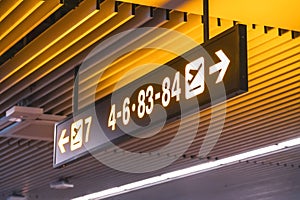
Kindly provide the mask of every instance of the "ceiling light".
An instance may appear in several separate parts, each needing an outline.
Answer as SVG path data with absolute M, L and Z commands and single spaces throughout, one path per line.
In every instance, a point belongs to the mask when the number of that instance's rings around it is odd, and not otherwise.
M 55 189 L 66 189 L 73 188 L 74 186 L 74 185 L 69 183 L 68 180 L 59 180 L 61 181 L 54 182 L 50 184 L 50 188 Z
M 12 117 L 8 119 L 8 121 L 13 122 L 21 122 L 23 120 L 20 118 Z
M 201 164 L 167 173 L 139 181 L 126 184 L 122 186 L 112 188 L 98 192 L 83 196 L 72 199 L 73 200 L 82 200 L 101 199 L 125 193 L 147 187 L 163 183 L 185 177 L 204 172 L 225 166 L 229 165 L 248 159 L 252 159 L 258 157 L 264 156 L 269 154 L 278 152 L 278 151 L 286 148 L 295 146 L 300 145 L 300 137 L 294 139 L 265 147 L 244 153 L 222 159 Z
M 14 194 L 10 196 L 6 199 L 9 200 L 27 200 L 27 198 L 22 195 L 21 195 Z

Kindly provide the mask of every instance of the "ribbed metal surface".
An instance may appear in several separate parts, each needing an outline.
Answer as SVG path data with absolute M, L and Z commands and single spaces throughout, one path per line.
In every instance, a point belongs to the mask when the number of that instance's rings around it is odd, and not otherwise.
M 299 148 L 275 154 L 258 159 L 251 160 L 228 166 L 215 170 L 170 182 L 125 194 L 107 199 L 116 199 L 120 200 L 127 199 L 158 199 L 162 200 L 173 199 L 212 199 L 216 200 L 247 199 L 255 200 L 272 199 L 279 200 L 283 199 L 296 200 L 299 198 L 299 159 L 295 155 L 297 151 L 299 155 Z M 292 158 L 288 163 L 283 158 Z M 280 162 L 280 166 L 276 164 Z
M 0 36 L 0 56 L 1 56 L 13 46 L 40 24 L 52 14 L 62 6 L 61 1 L 57 0 L 51 1 L 52 0 L 40 1 L 34 0 L 24 1 L 20 0 L 16 1 L 9 1 L 3 0 L 0 4 L 1 19 L 0 22 L 1 29 Z
M 300 136 L 300 45 L 300 37 L 293 39 L 290 30 L 279 37 L 277 27 L 264 33 L 264 27 L 248 25 L 248 54 L 249 92 L 226 102 L 226 120 L 224 128 L 217 144 L 209 155 L 210 159 L 221 158 L 279 142 L 288 139 Z M 15 73 L 5 78 L 12 83 L 18 81 L 16 85 L 8 84 L 1 91 L 0 102 L 0 111 L 2 116 L 7 109 L 16 104 L 22 102 L 29 106 L 42 107 L 47 113 L 68 115 L 72 113 L 72 93 L 74 77 L 74 68 L 79 65 L 91 50 L 102 41 L 117 33 L 132 28 L 151 26 L 172 29 L 187 35 L 200 43 L 202 42 L 202 31 L 201 16 L 189 14 L 186 21 L 184 13 L 175 11 L 169 12 L 162 9 L 154 9 L 147 7 L 134 7 L 130 4 L 120 4 L 118 8 L 118 12 L 110 16 L 107 21 L 92 28 L 79 39 L 59 54 L 51 54 L 52 58 L 47 63 L 43 63 L 26 75 Z M 121 173 L 104 166 L 91 157 L 84 158 L 61 169 L 52 169 L 52 158 L 53 144 L 49 142 L 35 141 L 0 137 L 0 200 L 13 192 L 21 192 L 31 194 L 33 199 L 38 199 L 35 194 L 39 194 L 41 200 L 43 192 L 53 195 L 56 192 L 60 197 L 77 196 L 86 192 L 95 191 L 137 180 L 149 176 L 149 174 L 131 174 Z M 243 173 L 253 174 L 255 170 L 259 169 L 253 179 L 257 179 L 265 173 L 274 175 L 279 167 L 289 166 L 288 174 L 299 173 L 295 168 L 300 164 L 297 148 L 284 153 L 277 154 L 243 164 L 218 170 L 220 174 Z M 134 52 L 125 59 L 112 65 L 105 81 L 98 90 L 96 97 L 100 98 L 110 93 L 119 77 L 130 70 L 147 61 L 151 56 L 151 62 L 165 63 L 175 56 L 153 50 L 148 52 L 146 57 L 141 56 L 144 52 Z M 179 158 L 177 162 L 162 171 L 177 169 L 206 161 L 197 159 L 198 152 L 210 123 L 211 109 L 207 109 L 184 119 L 185 134 L 189 133 L 190 127 L 195 126 L 199 117 L 201 121 L 197 136 L 193 143 L 184 156 Z M 124 149 L 137 152 L 145 152 L 156 149 L 169 142 L 174 135 L 179 122 L 175 122 L 168 125 L 158 136 L 144 140 L 134 139 L 120 145 Z M 50 183 L 62 177 L 67 177 L 75 184 L 77 189 L 70 193 L 48 190 Z M 222 19 L 219 27 L 216 18 L 211 18 L 211 37 L 225 30 L 233 25 L 232 21 Z M 159 38 L 144 39 L 152 33 L 148 32 L 136 39 L 145 42 L 157 42 L 161 43 L 167 39 L 175 43 L 181 40 L 177 38 L 168 38 L 168 34 Z M 103 154 L 118 162 L 128 162 L 128 166 L 135 166 L 130 161 L 120 160 L 119 155 L 123 153 L 109 150 Z M 249 199 L 263 199 L 271 196 L 265 195 L 248 196 Z M 20 50 L 20 55 L 27 61 L 34 58 L 27 58 Z M 248 180 L 245 184 L 256 184 L 256 181 Z M 213 126 L 217 127 L 220 120 L 216 119 Z M 142 72 L 130 78 L 134 79 L 141 76 Z M 193 48 L 183 44 L 181 49 Z M 216 108 L 221 115 L 221 105 Z M 96 185 L 88 189 L 87 185 Z M 173 148 L 177 148 L 182 144 L 178 144 Z M 151 175 L 163 173 L 159 171 Z M 0 73 L 5 69 L 1 66 Z M 118 48 L 125 48 L 119 44 Z M 5 72 L 2 77 L 10 73 Z M 257 168 L 258 163 L 263 166 Z M 278 185 L 277 191 L 281 191 Z M 281 178 L 278 174 L 277 180 Z

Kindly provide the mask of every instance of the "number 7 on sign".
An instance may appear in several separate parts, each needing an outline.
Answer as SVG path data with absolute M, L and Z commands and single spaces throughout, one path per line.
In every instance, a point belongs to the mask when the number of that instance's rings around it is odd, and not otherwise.
M 204 58 L 202 57 L 199 58 L 186 65 L 185 70 L 185 98 L 188 99 L 189 99 L 202 93 L 203 93 L 205 84 L 204 79 Z
M 83 138 L 84 132 L 85 130 L 85 142 L 86 144 L 89 140 L 90 131 L 91 127 L 92 120 L 92 116 L 90 116 L 84 119 L 80 119 L 71 124 L 71 136 L 70 147 L 71 151 L 81 148 L 81 147 L 83 143 Z

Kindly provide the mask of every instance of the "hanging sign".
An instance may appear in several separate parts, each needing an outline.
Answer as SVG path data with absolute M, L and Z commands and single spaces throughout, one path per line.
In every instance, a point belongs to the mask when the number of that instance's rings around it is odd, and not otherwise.
M 95 103 L 95 108 L 88 108 L 83 110 L 76 115 L 60 123 L 56 124 L 54 142 L 54 167 L 60 166 L 87 154 L 89 151 L 98 150 L 105 147 L 109 141 L 116 141 L 124 139 L 128 139 L 128 132 L 138 134 L 146 130 L 142 127 L 149 127 L 149 123 L 154 125 L 166 119 L 166 123 L 179 118 L 182 114 L 187 115 L 193 113 L 195 105 L 201 109 L 223 101 L 225 93 L 225 99 L 227 99 L 248 91 L 247 68 L 246 26 L 242 25 L 236 25 L 236 26 L 224 32 L 201 45 L 193 49 L 165 64 L 155 70 L 123 87 Z M 223 94 L 218 92 L 222 87 L 226 91 Z M 165 116 L 160 113 L 163 108 Z M 184 111 L 181 109 L 184 104 Z M 197 102 L 197 106 L 196 104 L 190 102 Z

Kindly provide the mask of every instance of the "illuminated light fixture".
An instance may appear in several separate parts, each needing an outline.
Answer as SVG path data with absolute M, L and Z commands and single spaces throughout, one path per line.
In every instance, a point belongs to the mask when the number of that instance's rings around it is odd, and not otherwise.
M 0 18 L 0 22 L 14 10 L 23 0 L 4 0 L 0 1 L 0 14 L 1 12 Z
M 99 11 L 97 4 L 94 0 L 86 0 L 81 3 L 78 7 L 71 11 L 31 42 L 22 49 L 17 55 L 7 62 L 2 65 L 0 69 L 6 69 L 1 71 L 0 78 L 1 83 L 14 73 L 45 51 L 50 47 L 56 43 L 82 24 Z
M 20 118 L 12 117 L 8 119 L 8 121 L 13 122 L 21 122 L 23 120 Z
M 17 26 L 7 35 L 1 40 L 0 41 L 0 55 L 1 55 L 14 45 L 21 39 L 25 36 L 42 22 L 52 14 L 59 8 L 63 5 L 60 0 L 45 0 L 45 2 L 36 10 L 28 17 L 25 19 Z M 5 1 L 8 2 L 10 1 Z
M 10 137 L 30 139 L 38 140 L 51 141 L 53 140 L 53 132 L 54 124 L 59 121 L 63 120 L 66 116 L 52 115 L 48 114 L 44 114 L 44 110 L 40 108 L 30 107 L 19 106 L 15 106 L 6 111 L 6 115 L 0 119 L 0 136 Z
M 114 196 L 133 191 L 143 188 L 163 183 L 182 178 L 201 173 L 233 164 L 249 159 L 257 158 L 275 153 L 282 149 L 294 147 L 300 145 L 300 137 L 293 139 L 287 141 L 254 150 L 232 156 L 222 159 L 201 164 L 186 168 L 167 173 L 157 176 L 134 182 L 117 187 L 112 188 L 98 192 L 86 195 L 79 197 L 71 199 L 73 200 L 83 200 L 102 199 Z
M 27 200 L 27 198 L 25 196 L 17 194 L 14 194 L 10 196 L 5 200 Z
M 60 180 L 56 182 L 50 183 L 50 188 L 55 189 L 66 189 L 73 188 L 74 186 L 74 185 L 69 183 L 68 180 L 64 179 L 63 179 L 61 180 Z
M 2 21 L 0 23 L 1 28 L 0 33 L 0 40 L 1 40 L 11 31 L 26 18 L 34 11 L 40 6 L 44 3 L 44 1 L 38 0 L 28 0 L 24 1 L 9 15 Z

